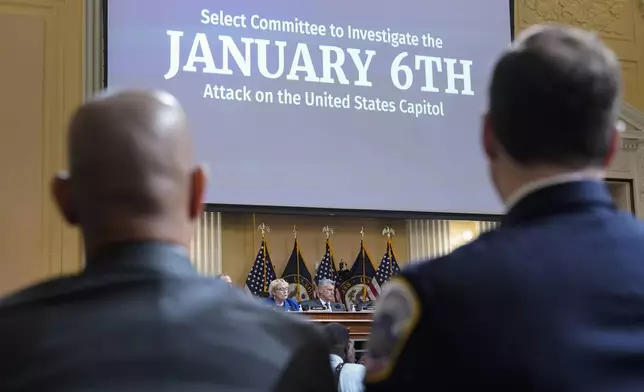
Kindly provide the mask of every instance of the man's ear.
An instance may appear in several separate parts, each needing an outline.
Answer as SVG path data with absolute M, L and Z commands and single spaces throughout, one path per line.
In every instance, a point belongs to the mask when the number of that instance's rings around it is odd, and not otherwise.
M 612 134 L 610 136 L 609 143 L 609 147 L 606 155 L 604 165 L 606 169 L 612 164 L 613 160 L 619 149 L 621 142 L 621 131 L 619 127 L 624 125 L 620 123 L 612 130 Z
M 482 123 L 482 146 L 485 154 L 490 161 L 495 160 L 498 156 L 497 145 L 494 134 L 493 129 L 490 118 L 488 112 L 483 116 Z
M 78 218 L 73 199 L 71 181 L 67 172 L 61 172 L 56 175 L 52 181 L 51 186 L 52 195 L 60 212 L 68 223 L 72 225 L 78 225 Z
M 207 176 L 206 169 L 202 166 L 198 166 L 193 171 L 191 175 L 191 187 L 189 211 L 189 217 L 194 220 L 199 218 L 203 210 L 203 202 L 207 181 Z

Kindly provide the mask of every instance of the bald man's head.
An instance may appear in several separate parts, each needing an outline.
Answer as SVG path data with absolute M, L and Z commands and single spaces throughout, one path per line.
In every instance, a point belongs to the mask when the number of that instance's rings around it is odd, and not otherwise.
M 71 223 L 80 225 L 86 233 L 91 235 L 112 237 L 116 234 L 110 232 L 116 230 L 123 232 L 123 227 L 133 227 L 135 232 L 127 234 L 126 240 L 165 238 L 142 238 L 149 235 L 140 232 L 156 232 L 151 237 L 174 237 L 165 239 L 179 241 L 177 233 L 173 234 L 167 229 L 160 230 L 160 226 L 175 226 L 174 230 L 186 226 L 197 217 L 200 211 L 205 180 L 202 170 L 194 166 L 192 143 L 187 127 L 186 116 L 177 100 L 172 95 L 162 92 L 125 91 L 110 94 L 103 93 L 79 108 L 72 118 L 69 135 L 69 160 L 70 170 L 68 178 L 59 178 L 55 181 L 54 192 L 63 213 Z

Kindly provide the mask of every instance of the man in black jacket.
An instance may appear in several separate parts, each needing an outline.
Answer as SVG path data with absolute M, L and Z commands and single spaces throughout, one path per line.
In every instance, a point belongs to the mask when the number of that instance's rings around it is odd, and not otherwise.
M 53 182 L 53 195 L 64 217 L 82 230 L 86 254 L 86 269 L 76 276 L 57 279 L 33 286 L 0 302 L 0 386 L 1 391 L 251 391 L 331 391 L 335 388 L 324 341 L 312 327 L 257 303 L 220 279 L 200 276 L 189 260 L 188 249 L 194 222 L 200 217 L 206 180 L 204 170 L 193 163 L 193 148 L 184 113 L 174 96 L 161 92 L 127 91 L 99 96 L 79 109 L 71 122 L 69 137 L 69 174 L 60 174 Z
M 492 180 L 507 210 L 500 227 L 438 260 L 416 263 L 386 285 L 378 303 L 367 358 L 367 392 L 426 389 L 433 391 L 530 391 L 637 392 L 644 390 L 644 225 L 629 214 L 616 210 L 604 181 L 605 171 L 620 142 L 616 127 L 620 106 L 620 66 L 615 56 L 595 34 L 573 28 L 549 25 L 532 27 L 521 34 L 496 64 L 490 85 L 488 113 L 483 118 L 482 148 L 488 159 Z

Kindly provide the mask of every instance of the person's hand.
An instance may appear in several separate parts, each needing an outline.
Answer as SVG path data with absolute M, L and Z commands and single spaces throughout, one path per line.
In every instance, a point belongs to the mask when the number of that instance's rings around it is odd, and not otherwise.
M 354 342 L 353 340 L 349 340 L 349 342 L 347 350 L 347 362 L 351 363 L 355 363 L 356 361 L 356 355 L 355 351 Z

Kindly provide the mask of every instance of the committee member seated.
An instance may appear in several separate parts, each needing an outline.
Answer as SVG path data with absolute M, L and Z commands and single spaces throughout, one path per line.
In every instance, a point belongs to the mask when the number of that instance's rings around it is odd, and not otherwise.
M 195 225 L 201 216 L 206 183 L 204 171 L 194 163 L 193 148 L 186 117 L 177 100 L 166 92 L 118 91 L 103 94 L 89 101 L 74 114 L 68 134 L 69 173 L 62 173 L 53 180 L 53 197 L 64 218 L 82 230 L 86 262 L 84 270 L 72 276 L 56 278 L 30 287 L 0 301 L 0 392 L 34 391 L 195 391 L 333 391 L 335 387 L 328 363 L 327 343 L 319 332 L 303 321 L 275 312 L 214 277 L 201 276 L 189 260 L 189 248 Z
M 296 301 L 288 297 L 289 291 L 289 286 L 287 282 L 283 279 L 274 279 L 269 285 L 269 298 L 266 298 L 266 302 L 276 307 L 279 307 L 286 311 L 299 311 L 300 307 Z
M 364 365 L 355 363 L 355 350 L 354 343 L 350 338 L 349 330 L 341 324 L 337 323 L 330 323 L 323 327 L 324 333 L 329 341 L 330 347 L 330 360 L 339 392 L 362 392 L 364 389 L 364 378 L 366 370 Z
M 310 300 L 304 301 L 300 304 L 303 310 L 309 309 L 317 307 L 322 307 L 329 311 L 345 311 L 344 305 L 334 302 L 335 292 L 335 284 L 332 280 L 326 279 L 322 279 L 318 282 L 317 289 L 318 298 Z

